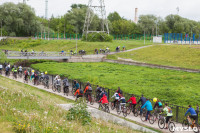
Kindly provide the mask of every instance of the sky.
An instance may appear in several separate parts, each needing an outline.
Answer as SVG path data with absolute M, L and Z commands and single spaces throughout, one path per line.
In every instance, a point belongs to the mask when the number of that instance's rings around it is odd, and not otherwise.
M 200 21 L 200 10 L 199 6 L 200 4 L 200 0 L 148 0 L 104 0 L 105 2 L 107 15 L 112 12 L 117 11 L 120 15 L 121 16 L 127 19 L 134 20 L 135 14 L 135 8 L 138 8 L 138 16 L 141 15 L 151 14 L 165 18 L 167 15 L 172 14 L 177 14 L 185 18 L 191 19 L 193 20 Z M 54 17 L 64 15 L 69 9 L 70 11 L 70 6 L 75 3 L 78 4 L 88 4 L 88 0 L 48 0 L 48 17 L 49 19 L 53 13 Z M 27 4 L 34 8 L 37 16 L 44 16 L 45 12 L 45 0 L 27 0 Z M 13 3 L 23 2 L 23 0 L 0 0 L 0 5 L 6 2 L 15 2 Z M 177 12 L 177 7 L 179 7 L 179 12 Z M 95 0 L 93 1 L 97 1 L 99 0 Z

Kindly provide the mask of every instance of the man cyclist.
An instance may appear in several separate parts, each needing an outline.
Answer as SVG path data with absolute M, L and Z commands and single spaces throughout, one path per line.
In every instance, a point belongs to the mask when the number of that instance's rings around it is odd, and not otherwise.
M 195 122 L 197 118 L 197 114 L 194 108 L 193 109 L 191 105 L 188 106 L 189 109 L 186 111 L 185 116 L 189 113 L 192 114 L 187 117 L 188 121 L 192 124 L 195 123 Z M 190 120 L 193 119 L 193 122 Z
M 49 76 L 46 74 L 48 74 L 47 70 L 44 75 L 44 82 L 46 85 L 45 86 L 49 84 Z
M 24 73 L 25 77 L 24 75 L 24 80 L 27 81 L 28 81 L 28 77 L 29 73 L 28 70 L 25 70 Z
M 23 70 L 22 66 L 19 66 L 18 69 L 18 74 L 22 74 Z
M 153 109 L 152 106 L 151 102 L 150 102 L 148 98 L 146 102 L 141 108 L 141 112 L 140 115 L 142 115 L 142 109 L 145 108 L 147 109 L 147 112 L 145 121 L 147 121 L 149 115 Z
M 134 93 L 131 98 L 125 103 L 127 103 L 131 101 L 132 112 L 134 112 L 135 108 L 135 107 L 137 104 L 136 97 L 135 99 Z
M 100 87 L 97 85 L 96 91 L 96 95 L 98 102 L 100 99 L 100 95 L 102 91 L 102 87 Z
M 125 106 L 126 105 L 126 101 L 124 96 L 122 94 L 121 97 L 119 101 L 120 103 L 119 109 L 121 112 L 121 106 Z
M 163 110 L 163 106 L 160 100 L 158 98 L 153 108 L 153 111 L 154 109 L 156 114 L 157 113 L 156 119 L 158 119 L 158 114 L 162 112 Z M 156 106 L 158 108 L 155 110 Z
M 91 88 L 90 84 L 86 84 L 88 85 L 85 87 L 84 93 L 87 99 L 88 99 L 88 95 L 89 96 L 91 97 L 92 95 L 92 86 Z
M 77 97 L 76 97 L 76 101 L 79 97 L 83 97 L 83 91 L 80 88 L 77 89 L 75 93 L 74 96 L 76 96 L 77 95 Z M 78 95 L 77 94 L 78 94 Z
M 138 102 L 137 101 L 138 105 L 141 101 L 142 105 L 143 106 L 146 102 L 146 98 L 142 95 Z
M 164 129 L 168 129 L 168 123 L 170 119 L 171 119 L 173 115 L 172 110 L 169 106 L 168 108 L 168 104 L 166 102 L 165 107 L 163 110 L 167 115 L 166 120 L 166 128 Z
M 65 94 L 68 92 L 69 92 L 69 83 L 67 78 L 66 77 L 63 81 L 64 93 Z M 68 91 L 67 90 L 68 88 Z
M 57 75 L 54 79 L 54 87 L 57 88 L 57 85 L 61 85 L 60 82 L 61 84 L 61 80 L 59 75 Z
M 114 103 L 114 108 L 115 106 L 117 101 L 118 103 L 119 99 L 119 94 L 117 92 L 116 90 L 116 92 L 111 98 L 115 97 L 114 98 L 116 99 L 112 102 Z
M 8 76 L 10 68 L 9 69 L 8 64 L 5 69 L 6 73 L 6 76 Z
M 123 92 L 120 88 L 119 86 L 117 92 L 118 93 L 120 97 L 122 97 L 120 96 L 124 93 Z
M 13 74 L 14 77 L 17 78 L 17 74 L 18 72 L 16 66 L 14 66 L 12 70 Z
M 79 89 L 80 89 L 80 85 L 79 84 L 77 80 L 75 86 L 76 90 Z
M 0 74 L 2 74 L 3 65 L 1 63 L 0 66 Z

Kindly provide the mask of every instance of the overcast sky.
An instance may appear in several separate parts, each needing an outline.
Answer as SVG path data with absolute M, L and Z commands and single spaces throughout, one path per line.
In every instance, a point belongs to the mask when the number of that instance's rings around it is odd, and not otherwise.
M 145 14 L 153 14 L 159 16 L 163 18 L 168 15 L 171 14 L 177 14 L 177 7 L 179 7 L 180 11 L 179 10 L 179 15 L 183 17 L 198 21 L 200 21 L 200 0 L 149 0 L 104 0 L 106 5 L 107 16 L 110 12 L 116 11 L 122 16 L 125 18 L 133 20 L 134 18 L 134 11 L 136 7 L 139 9 L 138 15 Z M 48 17 L 51 17 L 51 15 L 57 16 L 65 14 L 70 8 L 71 4 L 76 3 L 83 4 L 87 4 L 89 0 L 49 0 L 48 4 L 49 8 L 48 13 Z M 44 16 L 45 12 L 45 0 L 30 0 L 26 2 L 28 3 L 27 4 L 31 6 L 35 9 L 36 13 L 36 15 L 40 16 Z M 0 4 L 2 4 L 5 2 L 15 2 L 13 3 L 23 2 L 23 0 L 0 0 Z M 97 1 L 99 0 L 95 0 L 93 1 Z

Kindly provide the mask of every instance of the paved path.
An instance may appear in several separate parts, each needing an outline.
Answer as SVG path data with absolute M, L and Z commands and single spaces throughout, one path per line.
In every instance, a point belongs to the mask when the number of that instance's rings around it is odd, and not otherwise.
M 148 122 L 142 122 L 140 118 L 141 117 L 136 117 L 132 115 L 134 114 L 131 114 L 127 116 L 126 119 L 133 121 L 138 124 L 141 125 L 153 128 L 161 131 L 165 133 L 169 133 L 169 131 L 164 129 L 165 130 L 160 130 L 158 126 L 158 121 L 157 121 L 152 125 Z M 74 100 L 76 99 L 72 96 L 66 96 L 62 93 L 53 92 L 50 86 L 50 89 L 45 89 L 44 86 L 41 85 L 35 86 L 31 83 L 29 82 L 28 84 L 31 86 L 33 86 L 39 89 L 41 89 L 54 94 L 64 97 L 68 99 Z M 121 113 L 119 116 L 115 110 L 109 110 L 112 112 L 110 113 L 116 116 L 123 117 L 123 116 Z M 98 109 L 98 105 L 97 103 L 93 103 L 95 104 L 93 105 L 88 104 L 88 107 L 94 108 Z M 23 83 L 23 79 L 21 78 L 17 78 L 19 79 L 15 80 Z M 176 127 L 182 127 L 182 125 L 178 123 L 174 123 L 176 124 Z M 181 133 L 184 131 L 179 132 L 177 130 L 176 133 Z M 185 133 L 193 133 L 191 132 L 185 132 L 184 130 Z M 11 76 L 8 78 L 13 79 Z M 70 88 L 71 90 L 71 87 Z

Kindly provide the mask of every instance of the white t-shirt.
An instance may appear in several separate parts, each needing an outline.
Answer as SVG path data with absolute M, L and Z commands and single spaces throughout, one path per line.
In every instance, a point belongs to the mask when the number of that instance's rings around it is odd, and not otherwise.
M 0 69 L 4 68 L 2 67 L 4 66 L 0 65 Z

